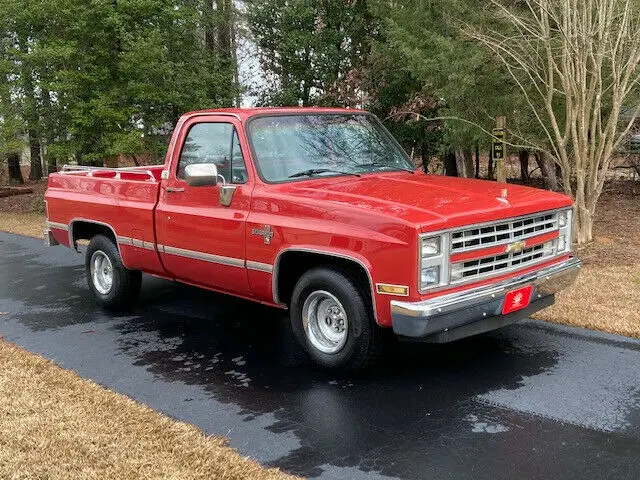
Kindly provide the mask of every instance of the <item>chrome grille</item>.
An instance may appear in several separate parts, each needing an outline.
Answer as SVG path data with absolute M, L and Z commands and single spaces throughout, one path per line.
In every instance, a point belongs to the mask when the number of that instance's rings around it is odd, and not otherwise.
M 505 221 L 473 227 L 451 233 L 451 253 L 454 254 L 508 243 L 547 233 L 558 229 L 557 212 L 548 213 L 516 218 Z
M 556 244 L 557 240 L 554 240 L 541 244 L 525 248 L 518 252 L 512 252 L 454 263 L 451 266 L 451 284 L 454 284 L 478 280 L 487 277 L 498 275 L 539 263 L 554 256 L 556 249 Z

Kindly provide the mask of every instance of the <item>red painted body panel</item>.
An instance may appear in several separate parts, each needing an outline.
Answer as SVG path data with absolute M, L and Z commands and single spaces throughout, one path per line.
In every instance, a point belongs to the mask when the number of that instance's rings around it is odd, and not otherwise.
M 155 181 L 131 172 L 112 179 L 109 175 L 51 174 L 46 195 L 49 221 L 69 226 L 77 218 L 110 225 L 117 238 L 126 267 L 275 305 L 273 273 L 283 252 L 291 250 L 315 251 L 351 258 L 366 268 L 374 286 L 378 283 L 409 286 L 409 297 L 373 293 L 378 324 L 391 326 L 390 301 L 394 299 L 416 301 L 496 282 L 564 260 L 566 255 L 541 264 L 477 283 L 420 294 L 417 287 L 418 235 L 570 206 L 572 200 L 564 195 L 526 187 L 484 181 L 398 172 L 306 179 L 279 184 L 266 184 L 257 175 L 244 128 L 245 120 L 256 114 L 296 112 L 300 109 L 228 109 L 188 113 L 178 122 L 168 150 L 164 166 L 150 167 Z M 219 187 L 191 187 L 175 176 L 178 156 L 189 126 L 200 121 L 222 121 L 232 123 L 237 130 L 247 169 L 248 181 L 237 187 L 230 207 L 219 205 Z M 451 257 L 452 261 L 497 254 L 505 247 L 495 247 Z M 527 247 L 557 237 L 557 232 L 527 239 Z M 52 226 L 56 240 L 68 245 L 67 231 Z M 268 225 L 273 233 L 269 243 L 258 233 Z M 342 109 L 304 109 L 309 112 L 350 112 Z M 184 188 L 183 192 L 167 193 L 166 187 Z M 166 179 L 161 179 L 161 170 L 167 170 Z M 146 242 L 142 246 L 126 239 Z

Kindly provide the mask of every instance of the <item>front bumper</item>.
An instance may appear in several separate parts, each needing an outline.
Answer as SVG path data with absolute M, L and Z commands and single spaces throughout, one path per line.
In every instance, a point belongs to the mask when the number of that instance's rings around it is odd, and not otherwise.
M 499 328 L 526 318 L 537 311 L 553 304 L 555 293 L 571 285 L 576 278 L 582 262 L 578 259 L 573 257 L 558 264 L 501 282 L 416 302 L 391 301 L 393 329 L 396 335 L 409 339 L 440 343 L 444 343 Z M 501 314 L 506 292 L 531 284 L 533 288 L 530 304 L 524 309 L 505 315 Z

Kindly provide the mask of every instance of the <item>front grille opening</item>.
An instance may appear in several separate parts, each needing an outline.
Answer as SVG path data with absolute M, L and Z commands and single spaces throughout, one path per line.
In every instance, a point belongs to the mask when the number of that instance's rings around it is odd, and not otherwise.
M 452 265 L 452 283 L 457 283 L 480 279 L 484 277 L 495 275 L 531 265 L 553 256 L 555 251 L 555 244 L 556 240 L 547 243 L 528 247 L 519 252 L 514 252 L 508 253 L 460 262 Z
M 459 253 L 524 239 L 557 230 L 557 213 L 549 213 L 500 222 L 490 225 L 478 227 L 474 227 L 452 233 L 451 240 L 451 253 Z

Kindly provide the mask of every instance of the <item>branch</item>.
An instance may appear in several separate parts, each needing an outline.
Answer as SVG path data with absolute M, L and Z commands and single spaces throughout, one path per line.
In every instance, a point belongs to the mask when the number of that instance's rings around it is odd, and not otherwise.
M 424 121 L 435 121 L 450 120 L 459 121 L 474 126 L 493 139 L 501 141 L 507 145 L 515 148 L 528 149 L 549 153 L 544 149 L 532 143 L 526 145 L 522 144 L 517 144 L 511 143 L 503 139 L 497 137 L 480 125 L 472 121 L 460 117 L 452 116 L 447 116 L 433 117 L 429 118 L 416 112 L 408 111 L 402 111 L 398 112 L 395 112 L 391 114 L 384 119 L 385 121 L 400 116 L 412 116 L 420 119 Z

